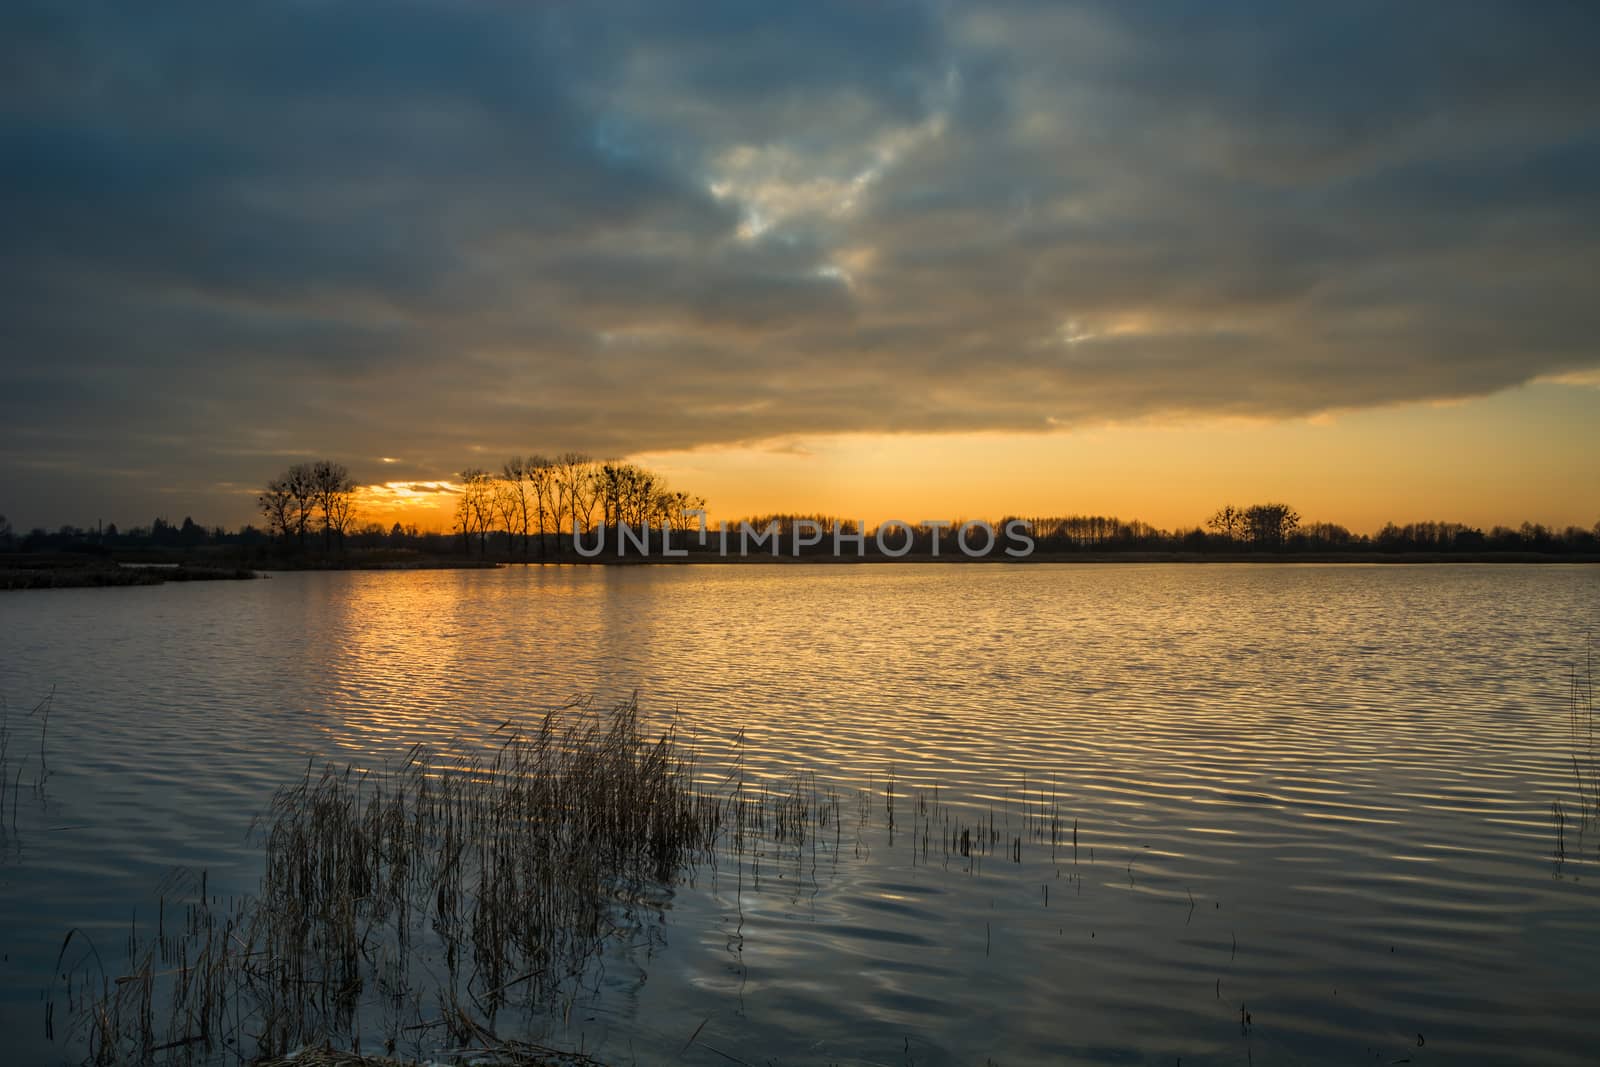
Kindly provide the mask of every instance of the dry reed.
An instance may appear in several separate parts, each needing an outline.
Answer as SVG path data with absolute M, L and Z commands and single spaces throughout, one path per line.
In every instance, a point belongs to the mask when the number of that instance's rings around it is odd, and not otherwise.
M 627 701 L 603 715 L 579 707 L 547 715 L 531 733 L 501 727 L 483 754 L 445 754 L 416 749 L 394 770 L 325 769 L 279 791 L 257 826 L 266 862 L 258 893 L 244 899 L 222 899 L 204 884 L 168 887 L 174 896 L 191 898 L 173 923 L 164 898 L 153 938 L 130 931 L 124 973 L 111 975 L 79 931 L 68 934 L 58 963 L 69 1008 L 93 1064 L 263 1062 L 308 1049 L 361 1051 L 363 1035 L 388 1057 L 404 1046 L 442 1056 L 521 1062 L 549 1051 L 503 1039 L 495 1028 L 505 1014 L 568 1011 L 610 937 L 636 927 L 653 890 L 729 853 L 742 863 L 775 843 L 797 855 L 823 831 L 840 838 L 838 798 L 800 775 L 785 790 L 766 782 L 750 788 L 738 772 L 709 789 L 697 781 L 693 749 L 679 744 L 672 730 L 646 737 L 636 702 Z

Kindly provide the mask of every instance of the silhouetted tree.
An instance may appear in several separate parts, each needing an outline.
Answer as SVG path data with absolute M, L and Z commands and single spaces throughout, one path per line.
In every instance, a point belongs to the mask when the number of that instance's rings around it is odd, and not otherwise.
M 345 533 L 353 523 L 353 500 L 355 485 L 344 465 L 328 460 L 320 460 L 313 465 L 310 472 L 315 505 L 322 513 L 324 539 L 324 548 L 330 548 L 336 535 L 342 544 Z
M 506 551 L 509 556 L 513 548 L 520 510 L 520 491 L 516 483 L 503 479 L 492 479 L 489 500 L 491 515 L 499 520 L 506 537 Z
M 1310 544 L 1320 546 L 1347 546 L 1352 540 L 1352 534 L 1347 528 L 1333 523 L 1320 522 L 1307 525 L 1302 530 L 1303 539 Z
M 561 544 L 562 533 L 569 535 L 574 522 L 586 531 L 591 520 L 594 497 L 593 461 L 586 455 L 576 452 L 566 452 L 557 457 L 553 465 L 556 510 L 557 545 Z
M 469 468 L 460 474 L 462 486 L 458 497 L 456 515 L 457 527 L 462 532 L 464 546 L 470 551 L 471 538 L 475 534 L 479 537 L 480 555 L 486 554 L 488 529 L 493 513 L 494 478 L 482 468 Z
M 524 558 L 528 553 L 528 545 L 532 514 L 536 508 L 532 500 L 532 490 L 527 478 L 526 462 L 521 456 L 514 456 L 503 465 L 502 476 L 512 494 L 512 515 L 507 519 L 508 541 L 508 553 L 511 546 L 509 539 L 513 526 L 521 533 Z
M 1234 505 L 1228 504 L 1221 508 L 1208 519 L 1206 525 L 1217 534 L 1228 540 L 1237 540 L 1245 528 L 1245 513 Z
M 386 529 L 380 521 L 367 521 L 349 531 L 349 538 L 354 545 L 359 548 L 378 548 L 386 542 Z
M 299 543 L 303 548 L 313 515 L 317 496 L 317 480 L 312 465 L 303 463 L 292 466 L 284 475 L 284 482 L 292 500 L 292 524 Z
M 294 507 L 294 497 L 284 477 L 279 477 L 268 482 L 266 487 L 258 497 L 258 505 L 265 515 L 270 534 L 281 536 L 287 543 L 293 525 Z
M 343 543 L 344 536 L 354 523 L 354 483 L 344 465 L 329 460 L 323 460 L 310 464 L 297 464 L 269 482 L 257 498 L 258 506 L 266 518 L 269 534 L 281 537 L 286 543 L 292 537 L 303 547 L 314 517 L 320 514 L 325 546 L 330 547 L 335 536 Z M 159 542 L 164 520 L 157 520 L 152 532 Z
M 688 512 L 705 509 L 706 501 L 703 496 L 693 495 L 683 491 L 673 491 L 665 496 L 663 503 L 667 511 L 665 524 L 677 531 L 686 532 L 697 527 L 698 519 L 692 519 Z
M 547 530 L 554 528 L 559 536 L 559 522 L 554 519 L 555 497 L 555 476 L 552 461 L 541 455 L 533 455 L 525 461 L 525 474 L 534 496 L 536 509 L 535 515 L 540 544 L 540 556 L 548 555 Z
M 599 466 L 592 474 L 594 489 L 599 502 L 602 524 L 609 527 L 620 522 L 620 498 L 622 494 L 620 464 L 614 461 L 607 461 Z
M 1287 505 L 1278 503 L 1253 505 L 1245 511 L 1243 517 L 1243 528 L 1251 544 L 1277 547 L 1284 544 L 1299 526 L 1300 515 Z

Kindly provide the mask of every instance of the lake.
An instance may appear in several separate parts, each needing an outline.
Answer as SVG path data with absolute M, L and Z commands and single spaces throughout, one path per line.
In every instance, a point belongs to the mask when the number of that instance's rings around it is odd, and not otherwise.
M 671 887 L 647 936 L 613 947 L 589 994 L 544 1036 L 608 1062 L 799 1064 L 1440 1062 L 1589 1064 L 1600 1045 L 1600 825 L 1578 837 L 1568 680 L 1600 618 L 1600 568 L 1589 566 L 1044 565 L 536 566 L 487 571 L 284 573 L 262 580 L 0 595 L 0 694 L 6 698 L 8 790 L 0 855 L 0 1025 L 16 1063 L 76 1061 L 61 1003 L 46 1041 L 44 993 L 67 930 L 83 930 L 115 973 L 131 923 L 151 918 L 174 868 L 204 869 L 214 892 L 248 893 L 261 874 L 248 827 L 276 790 L 326 760 L 375 767 L 415 744 L 470 744 L 504 721 L 529 721 L 577 696 L 605 703 L 637 692 L 644 713 L 696 742 L 711 773 L 740 760 L 746 774 L 779 781 L 801 770 L 871 807 L 843 844 Z M 1019 828 L 1042 792 L 1078 830 L 1077 850 L 1036 841 L 979 859 L 922 852 L 903 814 L 937 789 L 938 802 Z M 1560 797 L 1569 816 L 1562 861 L 1550 806 Z M 892 838 L 884 809 L 891 775 L 903 820 Z M 47 725 L 28 710 L 53 690 Z

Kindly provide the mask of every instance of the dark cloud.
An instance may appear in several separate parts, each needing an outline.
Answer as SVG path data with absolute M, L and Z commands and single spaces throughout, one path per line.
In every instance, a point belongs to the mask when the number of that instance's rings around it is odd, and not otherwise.
M 1600 79 L 1590 54 L 1600 23 L 1592 4 L 1033 4 L 585 5 L 332 2 L 130 5 L 17 0 L 0 11 L 0 464 L 5 510 L 25 521 L 83 520 L 85 508 L 140 515 L 158 491 L 219 517 L 242 517 L 246 487 L 303 454 L 337 454 L 369 478 L 426 479 L 503 452 L 581 448 L 605 454 L 830 431 L 1038 429 L 1162 413 L 1278 415 L 1483 393 L 1600 363 L 1592 285 L 1600 217 Z

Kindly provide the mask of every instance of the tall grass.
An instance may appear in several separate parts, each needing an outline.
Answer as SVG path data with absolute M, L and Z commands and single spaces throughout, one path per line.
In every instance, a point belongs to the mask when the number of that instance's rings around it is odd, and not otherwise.
M 555 1051 L 506 1037 L 538 1031 L 536 1016 L 561 1018 L 589 988 L 608 946 L 641 931 L 673 882 L 700 872 L 733 881 L 738 894 L 776 860 L 800 867 L 847 848 L 842 798 L 811 775 L 747 782 L 739 740 L 728 772 L 709 773 L 670 727 L 650 735 L 634 700 L 599 713 L 581 705 L 548 715 L 527 732 L 506 725 L 470 752 L 412 749 L 396 768 L 324 768 L 277 792 L 253 829 L 264 852 L 259 891 L 242 900 L 220 897 L 200 874 L 166 884 L 152 934 L 129 929 L 123 966 L 108 969 L 97 946 L 78 930 L 67 934 L 56 965 L 74 1033 L 95 1064 L 258 1063 L 310 1050 L 379 1053 L 514 1063 L 548 1062 Z M 870 814 L 881 802 L 892 843 L 898 826 L 914 859 L 975 870 L 990 856 L 1021 863 L 1024 845 L 1076 856 L 1077 828 L 1063 820 L 1053 786 L 1008 793 L 999 813 L 943 804 L 938 791 L 906 790 L 892 769 L 880 795 L 871 785 L 856 794 L 854 844 L 861 851 Z
M 508 1012 L 568 1010 L 610 935 L 635 923 L 641 898 L 727 850 L 737 856 L 755 848 L 753 835 L 794 846 L 829 828 L 838 838 L 838 798 L 797 777 L 790 789 L 754 788 L 732 775 L 713 790 L 698 786 L 693 749 L 679 744 L 672 730 L 647 737 L 636 703 L 630 700 L 602 715 L 578 708 L 547 715 L 531 733 L 502 728 L 484 754 L 441 754 L 414 748 L 398 768 L 381 772 L 326 769 L 279 791 L 257 826 L 266 862 L 259 892 L 245 900 L 222 900 L 202 884 L 170 926 L 164 902 L 154 938 L 129 937 L 127 968 L 112 976 L 77 931 L 68 935 L 60 956 L 85 963 L 66 983 L 68 1001 L 94 1063 L 253 1061 L 325 1044 L 359 1052 L 364 1033 L 390 1054 L 407 1041 L 465 1048 L 513 1048 L 496 1036 L 497 1020 Z
M 1567 835 L 1569 822 L 1576 832 L 1576 853 L 1581 859 L 1585 834 L 1600 818 L 1600 751 L 1596 750 L 1594 713 L 1593 648 L 1591 640 L 1586 641 L 1583 663 L 1570 669 L 1567 705 L 1570 755 L 1576 795 L 1571 812 L 1560 796 L 1551 799 L 1550 813 L 1554 837 L 1553 855 L 1557 877 L 1561 876 L 1568 856 Z
M 9 704 L 0 696 L 0 847 L 9 844 L 18 832 L 17 821 L 23 772 L 33 761 L 26 757 L 21 760 L 13 776 L 11 772 L 11 748 L 13 735 Z M 37 721 L 40 729 L 37 765 L 31 789 L 33 797 L 43 799 L 50 772 L 46 757 L 49 721 L 56 690 L 52 690 L 30 710 L 25 717 Z M 9 806 L 9 833 L 7 829 L 7 810 Z
M 1571 668 L 1568 707 L 1573 770 L 1577 792 L 1578 818 L 1585 826 L 1600 819 L 1600 753 L 1596 750 L 1595 729 L 1593 663 L 1593 648 L 1590 642 L 1585 649 L 1584 664 Z

